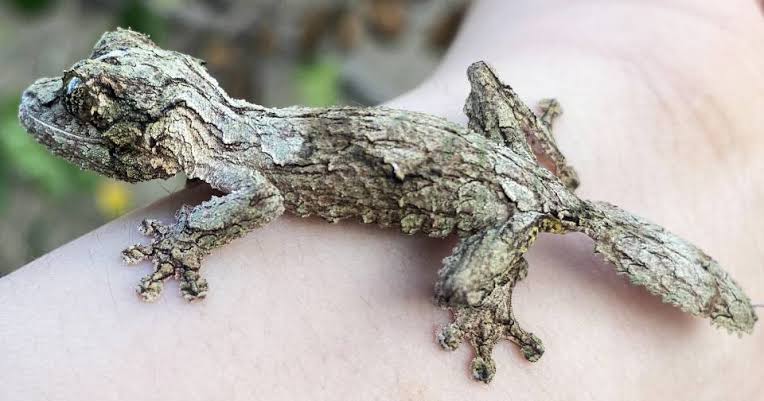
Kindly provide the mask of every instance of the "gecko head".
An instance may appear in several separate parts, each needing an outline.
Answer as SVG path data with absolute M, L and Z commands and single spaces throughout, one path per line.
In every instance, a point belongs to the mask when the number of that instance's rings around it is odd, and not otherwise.
M 40 79 L 27 88 L 23 93 L 19 110 L 20 121 L 36 140 L 46 146 L 54 153 L 84 168 L 115 178 L 132 182 L 172 176 L 181 169 L 171 141 L 166 140 L 163 130 L 153 129 L 168 105 L 164 95 L 168 78 L 165 74 L 149 70 L 149 66 L 138 62 L 145 53 L 162 51 L 144 35 L 126 29 L 105 33 L 96 45 L 90 58 L 78 62 L 58 77 Z

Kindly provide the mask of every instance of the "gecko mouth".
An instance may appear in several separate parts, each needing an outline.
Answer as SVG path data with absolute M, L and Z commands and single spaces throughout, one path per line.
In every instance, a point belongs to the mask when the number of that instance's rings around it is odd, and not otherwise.
M 112 158 L 105 140 L 101 138 L 99 130 L 90 124 L 81 121 L 66 110 L 63 103 L 62 84 L 61 77 L 40 79 L 28 87 L 23 93 L 19 110 L 19 120 L 26 130 L 34 137 L 36 141 L 46 146 L 54 153 L 82 167 L 104 172 L 111 171 Z
M 99 144 L 103 144 L 98 131 L 93 125 L 83 123 L 67 111 L 63 105 L 62 84 L 61 76 L 54 78 L 44 78 L 37 81 L 27 88 L 22 95 L 19 117 L 23 125 L 32 133 L 37 136 L 59 136 L 75 141 Z

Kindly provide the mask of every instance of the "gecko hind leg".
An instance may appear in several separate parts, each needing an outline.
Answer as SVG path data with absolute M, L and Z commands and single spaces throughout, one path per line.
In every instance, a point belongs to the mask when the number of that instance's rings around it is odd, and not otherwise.
M 579 182 L 577 173 L 568 163 L 552 134 L 552 123 L 563 111 L 556 99 L 543 99 L 539 105 L 540 113 L 536 114 L 525 104 L 509 85 L 502 82 L 494 70 L 486 62 L 476 62 L 468 68 L 468 77 L 472 88 L 465 104 L 464 110 L 469 119 L 469 129 L 482 133 L 488 138 L 503 144 L 522 156 L 535 161 L 557 176 L 571 190 L 578 188 Z
M 497 285 L 479 307 L 459 306 L 450 308 L 453 314 L 453 322 L 441 328 L 437 336 L 438 341 L 443 348 L 449 350 L 455 350 L 463 340 L 467 339 L 475 351 L 475 355 L 471 363 L 471 371 L 473 379 L 486 383 L 491 381 L 496 371 L 496 366 L 492 356 L 493 347 L 502 339 L 506 339 L 518 345 L 525 358 L 529 361 L 535 362 L 544 354 L 544 347 L 542 342 L 538 337 L 522 328 L 514 316 L 512 309 L 511 300 L 512 291 L 516 283 L 527 275 L 527 263 L 524 258 L 520 258 L 516 264 L 511 267 L 510 280 L 502 285 Z
M 545 220 L 541 214 L 529 213 L 516 213 L 508 221 L 497 227 L 481 231 L 462 239 L 451 256 L 445 259 L 443 268 L 439 272 L 440 277 L 435 289 L 435 299 L 438 304 L 450 310 L 453 315 L 453 322 L 442 328 L 437 335 L 439 343 L 448 350 L 456 349 L 464 339 L 468 340 L 475 350 L 475 356 L 471 365 L 473 378 L 486 383 L 491 382 L 496 369 L 491 353 L 496 343 L 505 338 L 519 345 L 525 357 L 532 362 L 538 360 L 544 351 L 541 340 L 521 327 L 513 315 L 512 306 L 512 292 L 516 283 L 527 276 L 529 266 L 523 256 L 539 231 L 545 227 Z
M 554 136 L 553 126 L 555 121 L 563 112 L 561 105 L 555 98 L 547 98 L 539 101 L 537 105 L 538 113 L 536 113 L 538 130 L 534 130 L 526 132 L 526 140 L 530 146 L 539 164 L 556 174 L 568 189 L 574 190 L 580 185 L 580 181 L 576 172 L 571 165 L 568 164 L 565 157 L 561 152 Z

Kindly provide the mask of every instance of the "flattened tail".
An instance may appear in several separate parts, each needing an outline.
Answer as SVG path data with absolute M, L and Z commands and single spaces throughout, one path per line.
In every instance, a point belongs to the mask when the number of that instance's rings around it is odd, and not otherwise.
M 710 318 L 713 325 L 725 328 L 730 332 L 751 333 L 758 318 L 749 299 L 740 287 L 716 261 L 692 244 L 661 227 L 610 204 L 602 202 L 587 202 L 587 216 L 580 221 L 579 230 L 595 240 L 595 251 L 615 266 L 618 273 L 628 276 L 631 283 L 645 287 L 650 293 L 660 296 L 665 303 L 669 303 L 691 314 Z

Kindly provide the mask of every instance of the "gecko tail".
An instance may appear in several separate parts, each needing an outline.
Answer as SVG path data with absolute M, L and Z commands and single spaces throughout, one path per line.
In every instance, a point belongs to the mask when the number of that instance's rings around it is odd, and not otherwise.
M 631 283 L 645 287 L 650 293 L 660 296 L 665 303 L 669 303 L 691 314 L 710 318 L 713 325 L 725 328 L 730 332 L 751 333 L 758 318 L 749 299 L 738 285 L 718 263 L 694 245 L 659 226 L 605 202 L 587 202 L 588 208 L 586 219 L 581 219 L 579 230 L 595 240 L 595 251 L 615 266 L 618 273 L 628 276 Z

